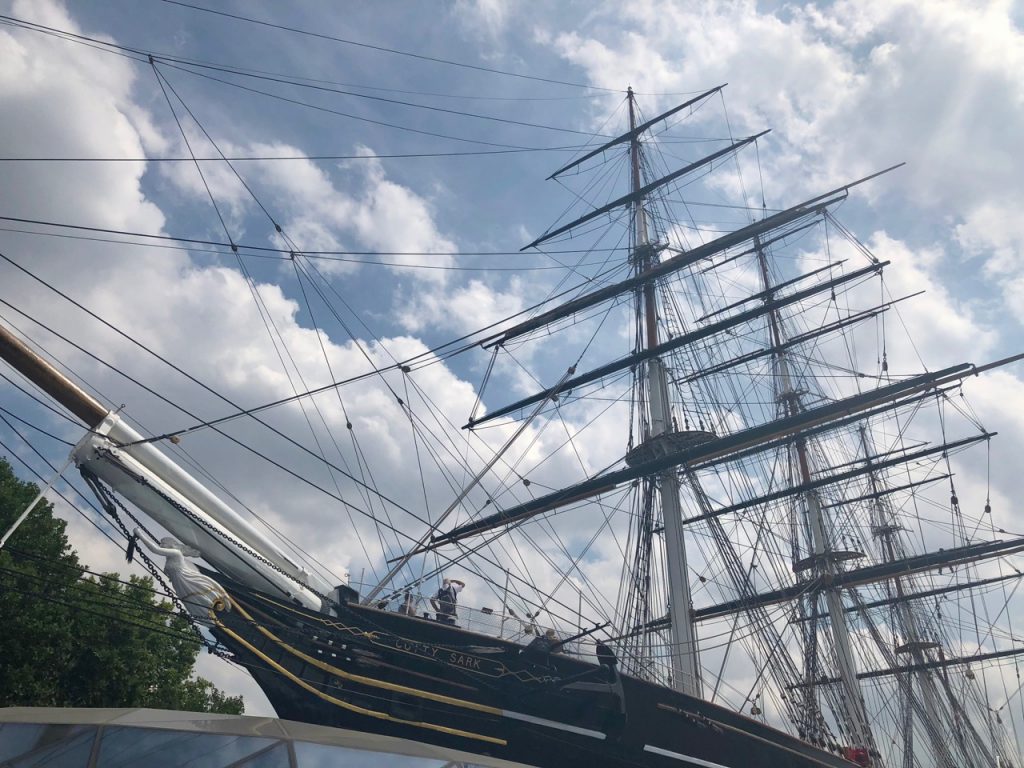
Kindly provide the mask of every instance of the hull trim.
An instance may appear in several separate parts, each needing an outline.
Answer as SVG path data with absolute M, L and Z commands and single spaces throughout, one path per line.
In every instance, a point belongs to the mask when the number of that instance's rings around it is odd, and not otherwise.
M 475 739 L 476 750 L 523 762 L 577 768 L 592 768 L 594 762 L 628 768 L 678 765 L 682 768 L 739 768 L 754 748 L 767 766 L 838 767 L 849 763 L 774 731 L 770 727 L 634 678 L 622 677 L 619 684 L 592 685 L 532 685 L 548 678 L 571 680 L 596 674 L 597 667 L 578 660 L 555 659 L 538 678 L 537 662 L 507 642 L 478 649 L 475 633 L 407 619 L 354 606 L 331 617 L 306 612 L 260 594 L 243 592 L 231 600 L 238 613 L 210 615 L 226 645 L 269 676 L 258 679 L 280 714 L 293 719 L 347 727 L 455 747 L 453 740 Z M 462 665 L 458 670 L 482 686 L 469 695 L 443 688 L 450 682 L 420 672 L 438 665 L 456 669 L 448 654 L 468 657 L 470 652 L 489 653 L 487 669 Z M 492 665 L 506 669 L 502 687 L 488 685 Z M 628 699 L 632 732 L 626 732 L 624 700 Z M 413 680 L 396 673 L 405 671 L 423 678 Z M 417 665 L 411 658 L 432 662 Z M 381 697 L 381 689 L 394 693 Z
M 218 620 L 215 626 L 225 633 L 276 671 L 284 676 L 300 687 L 323 700 L 354 713 L 374 718 L 422 728 L 460 737 L 482 741 L 507 747 L 507 740 L 425 722 L 407 720 L 352 704 L 325 693 L 298 677 L 263 653 Z
M 244 618 L 255 626 L 259 632 L 292 655 L 322 670 L 347 680 L 372 687 L 375 687 L 454 706 L 473 710 L 493 715 L 503 715 L 503 711 L 497 708 L 471 701 L 434 693 L 348 672 L 306 654 L 283 641 L 251 617 L 235 600 L 232 604 Z
M 532 716 L 527 714 L 507 710 L 503 710 L 502 715 L 507 718 L 533 724 L 560 730 L 596 739 L 603 740 L 607 738 L 605 733 L 539 717 Z
M 808 755 L 778 742 L 769 740 L 751 732 L 740 729 L 733 725 L 715 719 L 703 717 L 707 721 L 717 728 L 733 732 L 767 745 L 773 748 L 780 749 L 803 759 L 809 759 L 818 764 L 826 767 L 828 764 Z M 659 703 L 658 708 L 685 716 L 691 716 L 686 712 L 678 709 L 669 705 Z
M 474 710 L 515 720 L 601 740 L 606 739 L 606 734 L 602 732 L 510 710 L 504 710 L 475 702 L 412 688 L 345 671 L 300 651 L 279 638 L 252 618 L 236 601 L 232 601 L 233 607 L 262 634 L 287 652 L 309 664 L 346 680 L 437 702 Z
M 651 745 L 646 744 L 643 751 L 678 760 L 694 765 L 698 765 L 704 768 L 728 768 L 728 766 L 721 764 L 686 755 Z

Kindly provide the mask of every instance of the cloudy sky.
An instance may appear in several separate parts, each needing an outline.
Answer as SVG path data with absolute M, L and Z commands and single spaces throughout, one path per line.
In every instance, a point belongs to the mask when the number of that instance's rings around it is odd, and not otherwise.
M 907 166 L 857 191 L 842 217 L 879 258 L 892 260 L 891 291 L 927 290 L 903 316 L 928 367 L 985 361 L 1024 351 L 1024 141 L 1024 6 L 1007 2 L 844 2 L 810 5 L 740 2 L 533 3 L 495 0 L 375 4 L 199 2 L 207 11 L 168 1 L 1 1 L 0 37 L 0 253 L 53 288 L 0 261 L 0 317 L 69 365 L 90 387 L 153 432 L 171 431 L 408 358 L 521 310 L 599 268 L 576 253 L 516 253 L 575 203 L 569 188 L 543 180 L 582 145 L 621 130 L 623 90 L 632 85 L 647 116 L 727 81 L 714 128 L 740 137 L 771 128 L 756 150 L 766 205 L 778 209 L 900 161 Z M 306 451 L 329 451 L 329 423 L 353 474 L 371 473 L 379 487 L 407 506 L 443 508 L 461 481 L 456 456 L 492 450 L 512 431 L 504 426 L 471 442 L 418 442 L 397 397 L 448 414 L 454 436 L 474 406 L 488 358 L 482 353 L 428 366 L 408 377 L 368 380 L 305 408 L 276 409 L 265 418 L 307 449 L 274 440 L 256 425 L 234 422 L 228 430 L 330 493 L 343 489 L 350 506 L 203 433 L 181 445 L 228 489 L 335 572 L 371 580 L 397 535 L 378 536 L 359 511 L 384 514 L 379 501 L 345 484 Z M 1022 495 L 1015 464 L 1024 447 L 1024 371 L 1017 365 L 970 384 L 968 394 L 982 424 L 1000 432 L 993 474 L 993 503 L 1006 529 L 1024 529 L 1012 502 Z M 492 408 L 557 378 L 568 364 L 555 350 L 541 359 L 499 365 L 483 402 Z M 4 448 L 45 476 L 51 473 L 22 437 L 55 463 L 67 447 L 16 422 L 0 426 Z M 119 552 L 80 516 L 66 509 L 82 559 L 100 569 L 125 570 Z M 73 441 L 77 428 L 38 408 L 13 386 L 0 381 L 0 406 Z M 246 696 L 250 713 L 269 711 L 251 681 L 204 656 L 200 671 Z M 583 446 L 574 466 L 549 465 L 549 473 L 595 471 L 622 454 L 610 438 Z M 548 430 L 515 452 L 525 467 L 564 444 L 570 424 L 559 435 Z M 703 150 L 688 140 L 711 124 L 677 125 L 673 161 L 690 162 Z M 59 339 L 61 334 L 189 412 L 185 414 Z M 407 468 L 434 453 L 450 473 L 431 472 L 423 485 Z M 190 154 L 233 157 L 244 184 L 221 162 L 176 162 Z M 337 252 L 297 264 L 279 252 L 254 248 Z M 615 560 L 614 543 L 596 548 L 595 574 Z M 200 243 L 140 238 L 98 230 L 175 236 Z M 83 312 L 53 289 L 102 317 L 138 345 Z M 172 370 L 143 347 L 184 369 L 192 380 Z M 523 569 L 544 569 L 544 562 L 529 554 Z M 309 301 L 313 284 L 332 294 Z M 223 242 L 244 245 L 237 257 Z

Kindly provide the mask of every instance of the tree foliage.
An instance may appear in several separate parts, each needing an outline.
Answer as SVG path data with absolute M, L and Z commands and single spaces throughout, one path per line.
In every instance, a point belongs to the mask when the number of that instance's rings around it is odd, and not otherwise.
M 183 617 L 174 613 L 170 601 L 156 599 L 151 578 L 132 577 L 125 583 L 115 573 L 99 577 L 87 577 L 65 534 L 66 523 L 53 515 L 53 506 L 44 500 L 36 507 L 0 553 L 0 706 L 145 707 L 242 714 L 242 698 L 227 696 L 206 679 L 193 677 L 192 670 L 201 646 Z M 38 493 L 36 485 L 18 480 L 7 461 L 0 459 L 0 532 L 6 530 Z

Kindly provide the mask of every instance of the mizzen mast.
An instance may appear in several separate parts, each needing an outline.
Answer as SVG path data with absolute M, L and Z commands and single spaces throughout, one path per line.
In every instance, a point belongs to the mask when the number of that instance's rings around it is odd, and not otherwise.
M 673 686 L 690 695 L 701 696 L 701 687 L 695 629 L 692 613 L 692 600 L 688 577 L 678 474 L 673 467 L 644 480 L 658 485 L 664 531 L 665 555 L 669 599 L 670 639 L 669 657 L 671 662 Z M 630 157 L 633 204 L 633 250 L 631 256 L 638 277 L 654 267 L 658 251 L 650 241 L 640 169 L 640 144 L 636 127 L 635 97 L 631 88 L 627 91 L 630 129 Z M 673 430 L 666 371 L 660 356 L 653 356 L 646 362 L 646 379 L 648 395 L 649 434 L 644 436 L 647 441 Z M 641 293 L 644 348 L 651 350 L 658 348 L 657 306 L 654 280 L 644 282 Z

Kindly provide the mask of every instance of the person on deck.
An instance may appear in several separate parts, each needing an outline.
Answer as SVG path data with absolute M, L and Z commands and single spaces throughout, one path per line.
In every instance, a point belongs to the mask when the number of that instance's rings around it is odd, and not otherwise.
M 436 620 L 440 622 L 454 625 L 457 617 L 456 607 L 458 594 L 465 586 L 463 582 L 455 579 L 445 578 L 441 587 L 430 602 L 436 613 Z
M 522 621 L 522 629 L 524 634 L 528 636 L 539 636 L 539 628 L 536 622 L 536 619 L 540 612 L 538 611 L 532 613 L 526 612 L 526 621 Z
M 401 614 L 409 616 L 416 616 L 416 601 L 411 591 L 405 591 L 403 601 L 398 611 Z
M 561 645 L 558 640 L 556 633 L 553 629 L 547 629 L 543 635 L 538 633 L 530 642 L 527 646 L 526 651 L 538 657 L 547 657 L 555 653 L 561 653 Z
M 549 645 L 550 652 L 556 654 L 561 653 L 563 647 L 558 638 L 554 629 L 547 629 L 544 636 Z

